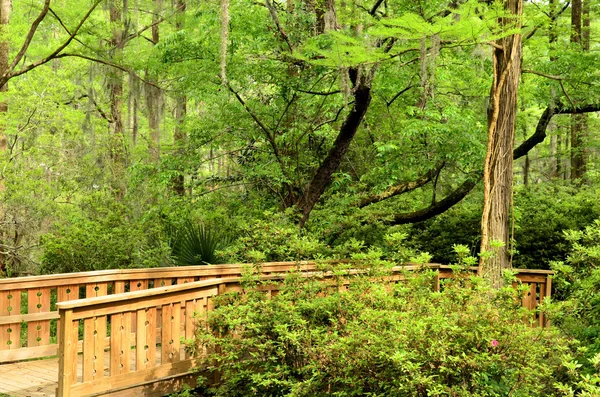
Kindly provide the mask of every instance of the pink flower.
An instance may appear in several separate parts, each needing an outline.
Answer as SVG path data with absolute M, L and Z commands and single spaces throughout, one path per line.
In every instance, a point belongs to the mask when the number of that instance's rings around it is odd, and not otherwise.
M 491 344 L 493 348 L 494 347 L 498 346 L 498 341 L 496 340 L 491 340 Z

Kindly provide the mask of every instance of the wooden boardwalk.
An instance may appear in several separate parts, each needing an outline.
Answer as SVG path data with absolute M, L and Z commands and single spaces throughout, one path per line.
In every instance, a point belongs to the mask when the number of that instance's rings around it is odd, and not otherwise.
M 200 358 L 184 351 L 182 340 L 193 340 L 197 328 L 207 326 L 202 322 L 212 310 L 219 295 L 242 290 L 242 276 L 247 270 L 247 266 L 234 264 L 175 268 L 129 269 L 4 279 L 0 280 L 0 397 L 44 396 L 77 397 L 130 397 L 134 396 L 161 397 L 181 389 L 184 384 L 195 385 Z M 326 282 L 337 275 L 315 263 L 276 262 L 263 264 L 260 269 L 261 289 L 269 296 L 277 295 L 282 280 L 288 271 L 301 271 L 308 276 L 316 274 Z M 551 296 L 551 271 L 520 269 L 516 275 L 518 282 L 528 286 L 522 298 L 522 306 L 533 310 L 546 298 Z M 386 278 L 390 282 L 400 282 L 408 277 L 408 272 L 420 269 L 424 266 L 411 264 L 392 268 Z M 443 265 L 424 265 L 438 272 L 432 279 L 432 287 L 439 291 L 444 285 L 439 281 L 454 277 L 451 268 Z M 331 262 L 327 266 L 342 266 L 349 278 L 365 269 L 347 269 L 347 264 Z M 531 312 L 538 326 L 549 326 L 541 313 Z
M 59 359 L 56 357 L 42 360 L 36 360 L 5 364 L 0 364 L 0 397 L 7 395 L 11 397 L 39 397 L 56 396 L 59 373 Z M 83 355 L 79 354 L 77 359 L 78 363 L 77 368 L 78 368 L 77 381 L 82 382 Z M 110 351 L 106 351 L 104 358 L 104 368 L 105 376 L 109 376 Z M 159 349 L 157 352 L 157 360 L 161 362 L 161 353 Z M 180 359 L 185 358 L 185 351 L 182 347 Z M 135 359 L 131 358 L 131 366 L 135 367 Z
M 58 383 L 58 358 L 31 361 L 0 365 L 0 395 L 7 395 L 13 397 L 36 397 L 55 396 L 56 390 Z

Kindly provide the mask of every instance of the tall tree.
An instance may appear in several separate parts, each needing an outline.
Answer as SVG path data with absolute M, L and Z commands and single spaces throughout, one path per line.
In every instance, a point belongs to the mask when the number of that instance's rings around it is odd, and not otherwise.
M 585 161 L 583 141 L 587 127 L 587 114 L 573 114 L 571 118 L 571 165 L 570 176 L 571 180 L 581 179 L 585 171 Z M 573 0 L 571 8 L 571 32 L 570 41 L 578 48 L 582 49 L 582 24 L 583 4 L 583 0 Z
M 5 34 L 5 31 L 9 24 L 11 8 L 11 0 L 0 0 L 0 33 Z M 2 41 L 0 44 L 0 75 L 3 75 L 8 72 L 9 64 L 9 45 L 8 41 Z M 4 154 L 7 148 L 7 141 L 3 123 L 0 126 L 0 154 Z M 0 275 L 4 273 L 6 265 L 6 256 L 4 253 L 0 253 Z M 0 101 L 0 114 L 4 114 L 8 112 L 8 104 L 4 101 Z M 0 193 L 5 190 L 4 176 L 0 175 Z M 3 221 L 5 216 L 3 204 L 0 202 L 0 221 Z M 8 82 L 0 85 L 0 92 L 6 92 L 8 89 Z M 4 232 L 4 228 L 0 228 L 0 243 L 3 243 L 5 239 Z
M 150 138 L 148 143 L 150 155 L 155 163 L 159 161 L 160 157 L 160 130 L 163 108 L 163 91 L 157 84 L 145 84 L 146 100 L 150 133 Z M 160 23 L 162 7 L 162 0 L 154 0 L 154 10 L 152 18 L 151 37 L 151 43 L 155 46 L 159 43 L 160 37 Z M 156 76 L 151 76 L 147 73 L 148 81 L 156 82 Z
M 182 196 L 185 194 L 184 173 L 180 163 L 183 156 L 183 149 L 186 139 L 186 134 L 183 126 L 187 111 L 187 96 L 183 93 L 179 92 L 176 94 L 175 113 L 174 144 L 178 164 L 176 168 L 176 175 L 172 178 L 171 183 L 172 189 L 177 195 Z M 178 31 L 181 31 L 184 27 L 185 20 L 186 4 L 185 0 L 177 0 L 175 4 L 176 10 L 176 22 L 175 26 Z
M 514 33 L 496 41 L 493 50 L 493 81 L 490 94 L 490 105 L 488 111 L 488 138 L 487 151 L 484 167 L 484 202 L 482 218 L 482 229 L 481 252 L 485 253 L 494 250 L 495 242 L 503 244 L 492 257 L 482 256 L 480 263 L 480 272 L 497 287 L 502 284 L 502 271 L 511 267 L 509 251 L 510 239 L 510 211 L 512 203 L 513 185 L 513 157 L 518 91 L 521 70 L 522 38 L 520 33 Z M 506 13 L 500 20 L 500 25 L 507 29 L 521 28 L 522 24 L 523 0 L 505 0 L 504 7 Z
M 118 198 L 122 197 L 125 193 L 126 186 L 124 182 L 124 170 L 126 163 L 126 155 L 122 113 L 123 101 L 123 76 L 122 71 L 111 67 L 109 70 L 108 83 L 108 87 L 110 102 L 110 123 L 111 135 L 110 154 L 112 162 L 113 174 L 113 187 Z M 110 42 L 110 50 L 113 61 L 120 61 L 125 43 L 125 31 L 123 3 L 118 0 L 110 0 L 109 7 L 109 14 L 112 30 L 112 34 Z

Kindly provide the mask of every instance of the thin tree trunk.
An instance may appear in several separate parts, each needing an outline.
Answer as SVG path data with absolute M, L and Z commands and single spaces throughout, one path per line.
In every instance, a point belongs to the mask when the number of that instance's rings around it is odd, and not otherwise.
M 113 186 L 119 199 L 125 195 L 124 170 L 126 161 L 125 156 L 126 155 L 122 116 L 123 98 L 123 77 L 121 71 L 111 68 L 109 72 L 108 85 L 110 100 L 110 110 L 111 116 L 110 125 L 112 136 L 112 141 L 110 147 L 110 156 L 112 161 L 113 171 Z M 109 9 L 110 21 L 113 27 L 112 37 L 110 42 L 113 52 L 115 58 L 118 58 L 122 52 L 124 45 L 124 30 L 122 18 L 122 4 L 118 4 L 118 0 L 112 0 L 109 5 Z
M 148 121 L 151 138 L 149 142 L 149 154 L 154 163 L 158 163 L 160 159 L 160 126 L 162 117 L 163 103 L 163 94 L 162 90 L 154 85 L 147 84 L 145 88 L 148 113 Z M 160 39 L 159 22 L 159 17 L 162 7 L 162 0 L 155 0 L 154 5 L 153 24 L 151 30 L 152 41 L 154 45 L 157 45 Z M 156 80 L 155 76 L 146 75 L 149 81 Z
M 499 46 L 493 50 L 494 76 L 490 97 L 490 107 L 488 111 L 488 144 L 484 170 L 484 202 L 482 220 L 482 232 L 481 251 L 483 255 L 480 262 L 480 273 L 490 281 L 494 287 L 501 287 L 503 270 L 511 267 L 509 252 L 510 236 L 510 210 L 512 202 L 513 176 L 513 156 L 518 89 L 521 66 L 521 34 L 515 34 L 495 42 Z M 505 8 L 511 16 L 502 19 L 500 23 L 506 27 L 520 27 L 523 4 L 523 0 L 505 0 Z M 486 256 L 486 254 L 493 251 L 494 255 Z M 497 248 L 496 242 L 504 245 Z
M 0 32 L 4 34 L 5 28 L 9 26 L 11 7 L 11 0 L 0 0 Z M 3 75 L 9 69 L 9 45 L 8 41 L 0 42 L 0 75 Z M 4 133 L 4 127 L 0 125 L 0 151 L 5 152 L 7 145 L 6 137 Z M 0 102 L 0 113 L 6 113 L 8 110 L 8 106 L 6 102 Z M 6 92 L 8 89 L 8 83 L 7 83 L 0 87 L 0 92 Z
M 583 114 L 573 114 L 571 118 L 571 167 L 570 176 L 571 180 L 581 179 L 585 171 L 585 165 L 583 149 L 583 139 L 587 126 L 587 115 Z M 571 43 L 582 44 L 582 0 L 572 0 L 571 25 Z
M 4 34 L 5 27 L 8 27 L 10 20 L 11 4 L 11 0 L 0 0 L 0 33 Z M 0 43 L 0 75 L 2 75 L 9 69 L 9 44 L 6 40 Z M 7 151 L 7 139 L 5 133 L 5 129 L 4 125 L 0 125 L 0 153 L 3 154 Z M 6 255 L 0 253 L 0 276 L 6 271 Z M 8 112 L 8 104 L 5 102 L 0 102 L 0 114 Z M 0 220 L 5 220 L 5 210 L 3 202 L 0 202 Z M 5 230 L 3 226 L 0 230 L 0 242 L 5 242 Z M 0 181 L 0 192 L 4 192 L 6 188 L 3 175 Z M 0 92 L 6 92 L 8 88 L 8 83 L 7 83 L 0 87 Z
M 184 168 L 180 163 L 184 155 L 184 148 L 187 137 L 183 126 L 187 111 L 187 97 L 181 93 L 176 93 L 175 116 L 174 140 L 175 152 L 175 156 L 177 157 L 176 174 L 171 180 L 171 186 L 173 190 L 178 196 L 185 196 L 185 185 Z M 175 26 L 178 31 L 180 31 L 184 28 L 186 5 L 185 0 L 177 0 L 175 4 L 176 10 L 176 21 Z

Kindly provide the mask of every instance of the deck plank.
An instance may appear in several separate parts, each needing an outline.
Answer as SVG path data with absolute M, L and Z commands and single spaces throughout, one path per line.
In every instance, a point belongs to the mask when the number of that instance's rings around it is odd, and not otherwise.
M 5 364 L 0 364 L 0 396 L 5 395 L 12 397 L 55 397 L 56 391 L 58 384 L 58 357 L 46 359 Z M 78 354 L 78 372 L 77 377 L 78 383 L 82 381 L 83 354 Z M 106 370 L 105 375 L 108 375 L 108 368 L 110 361 L 110 352 L 105 350 L 104 361 Z M 129 357 L 133 367 L 135 365 L 136 355 L 135 352 Z M 160 348 L 157 354 L 160 361 Z M 181 348 L 181 354 L 185 353 Z

